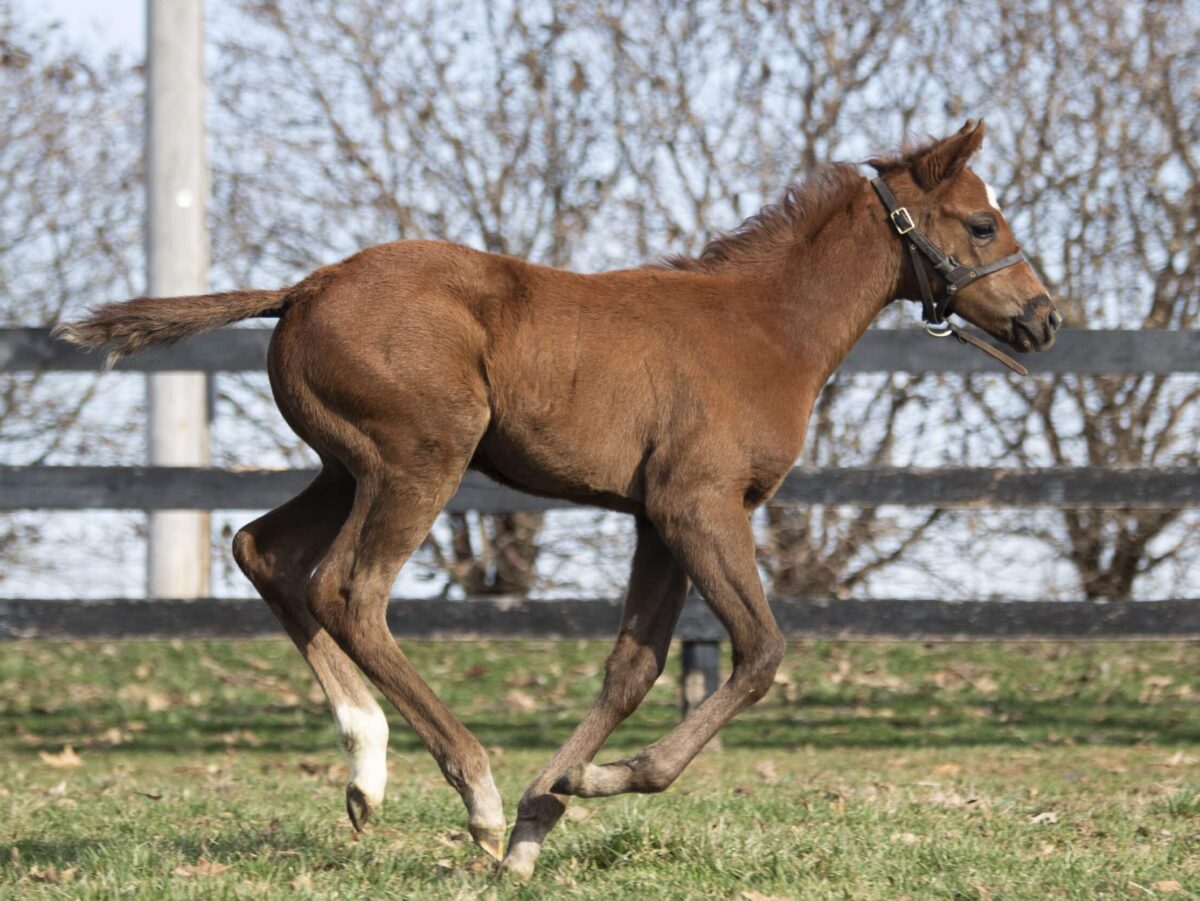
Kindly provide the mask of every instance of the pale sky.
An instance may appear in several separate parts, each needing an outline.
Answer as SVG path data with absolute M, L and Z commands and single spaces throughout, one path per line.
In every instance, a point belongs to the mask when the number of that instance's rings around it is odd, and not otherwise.
M 98 42 L 106 49 L 124 49 L 139 55 L 145 51 L 145 0 L 102 0 L 101 4 L 93 0 L 37 0 L 36 4 L 29 1 L 27 9 L 36 10 L 47 19 L 62 21 L 71 40 L 77 43 Z

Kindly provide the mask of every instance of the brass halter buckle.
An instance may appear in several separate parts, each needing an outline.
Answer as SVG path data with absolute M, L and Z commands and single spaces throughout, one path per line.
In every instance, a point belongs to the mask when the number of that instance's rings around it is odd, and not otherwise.
M 915 224 L 909 213 L 905 207 L 901 206 L 890 212 L 889 217 L 898 234 L 902 236 L 914 230 Z

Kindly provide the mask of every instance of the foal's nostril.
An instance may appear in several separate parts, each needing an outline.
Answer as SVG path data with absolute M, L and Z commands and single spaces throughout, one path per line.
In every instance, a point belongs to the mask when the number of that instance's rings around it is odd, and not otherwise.
M 1049 319 L 1052 329 L 1057 329 L 1062 325 L 1063 319 L 1062 314 L 1056 309 L 1052 309 Z

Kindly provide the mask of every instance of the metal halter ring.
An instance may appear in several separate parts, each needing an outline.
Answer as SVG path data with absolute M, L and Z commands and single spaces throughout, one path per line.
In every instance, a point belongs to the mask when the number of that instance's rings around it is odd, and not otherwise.
M 925 323 L 925 329 L 929 335 L 940 338 L 949 337 L 952 333 L 952 327 L 949 322 L 944 320 L 937 323 Z

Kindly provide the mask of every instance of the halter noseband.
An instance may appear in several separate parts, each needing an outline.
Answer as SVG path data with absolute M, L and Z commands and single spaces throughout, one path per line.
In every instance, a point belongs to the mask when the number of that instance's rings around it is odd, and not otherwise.
M 906 208 L 900 204 L 882 178 L 877 177 L 870 181 L 886 209 L 892 226 L 904 242 L 921 291 L 922 315 L 927 333 L 935 337 L 955 336 L 959 341 L 984 351 L 1020 375 L 1027 375 L 1027 369 L 991 345 L 953 326 L 946 318 L 951 312 L 954 299 L 963 288 L 995 272 L 1026 261 L 1025 255 L 1020 251 L 979 266 L 967 266 L 941 250 L 919 229 Z M 922 254 L 944 281 L 940 296 L 934 296 L 928 275 L 921 259 Z

